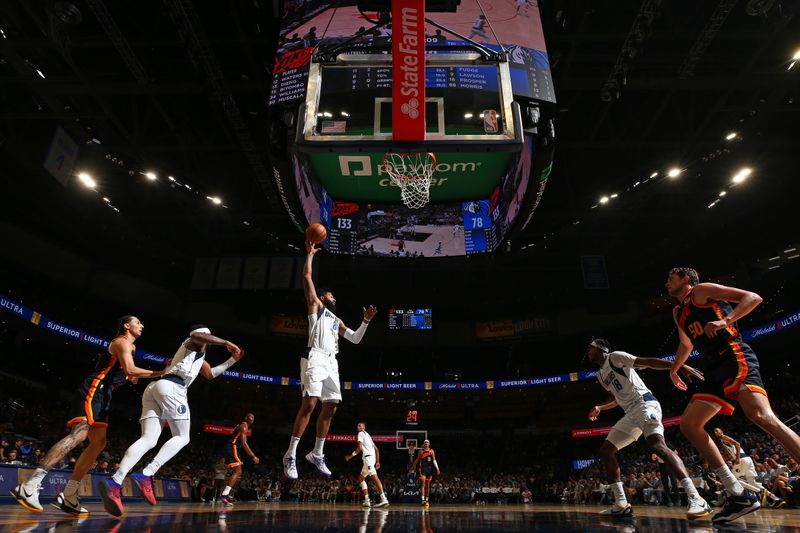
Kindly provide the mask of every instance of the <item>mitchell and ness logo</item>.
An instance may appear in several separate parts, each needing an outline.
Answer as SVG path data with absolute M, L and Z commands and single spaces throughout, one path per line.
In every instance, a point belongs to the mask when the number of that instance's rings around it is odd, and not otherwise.
M 372 158 L 369 156 L 338 156 L 341 175 L 344 176 L 366 177 L 373 176 L 389 176 L 381 162 L 376 162 L 373 169 Z M 465 173 L 477 171 L 483 162 L 468 161 L 466 162 L 454 162 L 450 163 L 444 162 L 437 163 L 435 170 L 436 173 L 458 172 Z M 389 179 L 380 181 L 380 186 L 388 186 Z M 437 181 L 434 174 L 434 182 Z M 441 181 L 447 178 L 442 178 Z

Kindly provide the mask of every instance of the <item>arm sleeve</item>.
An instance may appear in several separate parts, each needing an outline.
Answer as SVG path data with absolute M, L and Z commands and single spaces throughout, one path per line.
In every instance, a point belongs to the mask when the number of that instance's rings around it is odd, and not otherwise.
M 609 354 L 610 362 L 615 366 L 628 368 L 633 367 L 636 357 L 628 353 L 620 351 L 616 351 Z
M 235 364 L 236 360 L 231 356 L 229 359 L 219 365 L 211 368 L 211 373 L 214 379 L 215 378 L 222 374 L 226 370 Z
M 354 344 L 359 344 L 361 341 L 366 331 L 368 326 L 367 322 L 362 321 L 361 325 L 354 331 L 348 328 L 346 330 L 344 334 L 344 338 Z

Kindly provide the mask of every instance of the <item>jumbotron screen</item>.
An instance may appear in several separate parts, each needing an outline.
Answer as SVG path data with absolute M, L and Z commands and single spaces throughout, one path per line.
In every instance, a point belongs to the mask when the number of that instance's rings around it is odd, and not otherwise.
M 511 78 L 514 95 L 549 102 L 556 102 L 537 0 L 516 2 L 509 0 L 483 0 L 482 5 L 488 24 L 480 20 L 481 11 L 476 0 L 462 0 L 456 12 L 437 12 L 425 13 L 428 18 L 443 26 L 497 51 L 501 50 L 495 40 L 492 29 L 509 53 Z M 311 54 L 316 46 L 324 49 L 351 39 L 360 30 L 373 25 L 358 11 L 354 0 L 346 0 L 338 3 L 332 0 L 286 0 L 273 72 L 269 105 L 292 103 L 304 100 Z M 473 69 L 443 68 L 440 76 L 435 76 L 425 83 L 430 85 L 436 78 L 453 87 L 497 91 L 496 78 L 474 75 Z M 391 37 L 391 27 L 381 27 L 364 34 L 351 44 L 367 50 L 389 44 Z M 427 45 L 463 46 L 465 41 L 427 24 L 425 31 Z M 356 91 L 375 89 L 387 76 L 391 77 L 391 68 L 386 68 L 382 78 L 380 68 L 371 77 L 358 77 L 355 69 L 352 89 Z M 367 13 L 372 19 L 377 13 Z
M 516 220 L 529 185 L 533 152 L 532 139 L 526 136 L 526 141 L 514 164 L 488 197 L 466 201 L 445 203 L 431 203 L 419 209 L 410 209 L 398 203 L 392 204 L 356 202 L 333 198 L 317 180 L 313 179 L 309 161 L 301 155 L 294 154 L 294 175 L 299 199 L 309 223 L 320 222 L 328 228 L 328 237 L 323 245 L 333 254 L 387 257 L 435 257 L 458 256 L 491 252 L 501 243 Z M 398 200 L 401 192 L 394 186 Z
M 390 330 L 432 330 L 432 310 L 429 308 L 390 308 L 389 311 L 388 321 Z

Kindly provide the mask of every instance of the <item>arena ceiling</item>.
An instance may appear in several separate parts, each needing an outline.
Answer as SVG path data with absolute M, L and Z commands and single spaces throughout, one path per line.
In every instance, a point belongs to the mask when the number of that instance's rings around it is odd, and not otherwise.
M 541 276 L 550 281 L 539 293 L 554 301 L 565 297 L 568 285 L 582 292 L 579 255 L 604 255 L 613 283 L 658 291 L 664 270 L 675 263 L 692 263 L 716 275 L 729 274 L 777 251 L 790 242 L 798 192 L 796 154 L 800 142 L 798 88 L 799 66 L 788 68 L 800 45 L 799 0 L 639 1 L 540 0 L 557 97 L 555 165 L 549 184 L 532 224 L 505 249 L 490 257 L 427 260 L 417 264 L 356 259 L 328 260 L 328 269 L 355 290 L 367 279 L 379 284 L 391 275 L 397 295 L 426 284 L 425 278 L 440 286 L 439 297 L 447 299 L 446 280 L 457 292 L 479 285 L 489 295 L 498 293 L 501 281 L 529 288 Z M 194 258 L 201 255 L 296 254 L 302 237 L 289 219 L 272 179 L 267 146 L 269 134 L 267 103 L 280 8 L 277 1 L 237 2 L 52 0 L 32 2 L 3 2 L 0 6 L 0 120 L 5 205 L 2 217 L 111 265 L 116 261 L 132 269 L 158 270 L 164 280 L 187 286 Z M 98 183 L 98 193 L 57 183 L 41 167 L 56 126 L 62 126 L 81 146 L 76 169 L 86 170 Z M 753 170 L 747 181 L 732 188 L 731 178 L 744 166 Z M 130 253 L 115 260 L 105 252 L 122 241 Z M 662 177 L 672 167 L 683 170 L 675 179 Z M 153 182 L 142 173 L 150 170 L 158 176 Z

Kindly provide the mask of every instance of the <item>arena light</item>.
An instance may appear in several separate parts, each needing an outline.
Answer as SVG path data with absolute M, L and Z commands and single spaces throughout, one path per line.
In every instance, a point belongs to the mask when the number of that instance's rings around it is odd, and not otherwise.
M 97 185 L 96 181 L 87 173 L 79 173 L 78 178 L 81 183 L 88 188 L 95 189 Z
M 106 203 L 110 203 L 110 199 L 107 197 L 103 197 L 103 199 Z
M 610 198 L 613 199 L 618 197 L 618 194 L 616 193 L 610 195 Z
M 668 174 L 667 174 L 669 178 L 675 178 L 681 174 L 682 170 L 678 168 L 671 168 L 668 172 Z
M 605 204 L 609 201 L 609 197 L 608 196 L 604 196 L 600 198 L 599 203 L 601 204 Z
M 214 197 L 207 196 L 206 198 L 216 205 L 218 205 L 222 204 L 222 200 L 218 197 L 214 196 Z
M 799 49 L 797 50 L 796 50 L 792 57 L 792 60 L 795 61 L 800 61 L 800 49 Z
M 722 191 L 719 193 L 719 197 L 723 197 L 726 196 L 727 192 L 726 191 Z
M 172 182 L 176 182 L 176 179 L 172 176 L 168 176 L 168 180 Z
M 738 184 L 744 181 L 753 171 L 749 168 L 742 168 L 737 174 L 733 176 L 732 181 L 734 184 Z
M 346 117 L 350 117 L 350 114 L 344 111 L 341 111 L 341 116 Z
M 736 138 L 737 138 L 738 134 L 735 132 L 731 132 L 725 136 L 725 139 L 730 141 Z
M 145 176 L 148 180 L 152 181 L 156 181 L 157 179 L 157 175 L 154 173 L 149 171 L 145 173 Z
M 650 175 L 650 179 L 652 179 L 658 176 L 658 172 L 654 172 Z
M 465 119 L 469 119 L 473 118 L 473 114 L 471 113 L 465 113 L 464 116 Z

